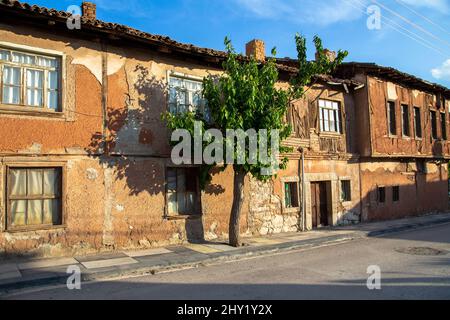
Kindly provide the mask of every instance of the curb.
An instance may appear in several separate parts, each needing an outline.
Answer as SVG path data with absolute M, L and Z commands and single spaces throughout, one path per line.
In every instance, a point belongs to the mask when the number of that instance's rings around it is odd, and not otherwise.
M 89 282 L 129 276 L 142 276 L 181 269 L 190 268 L 215 264 L 220 262 L 237 261 L 249 258 L 292 251 L 302 249 L 308 249 L 352 241 L 365 238 L 376 237 L 398 232 L 411 231 L 416 229 L 450 223 L 450 216 L 432 221 L 401 225 L 379 230 L 366 232 L 358 230 L 352 230 L 345 234 L 335 235 L 317 238 L 287 242 L 256 247 L 244 247 L 230 251 L 211 254 L 209 258 L 184 263 L 167 261 L 158 265 L 137 267 L 133 265 L 118 267 L 114 270 L 86 272 L 81 275 L 82 282 Z M 22 289 L 43 286 L 61 285 L 66 283 L 68 275 L 64 274 L 59 274 L 51 277 L 0 284 L 0 297 Z
M 421 228 L 428 227 L 436 226 L 437 225 L 450 223 L 450 217 L 444 217 L 446 218 L 439 219 L 435 221 L 424 222 L 420 223 L 407 224 L 396 227 L 393 227 L 381 230 L 372 231 L 367 234 L 367 237 L 375 237 L 385 235 L 387 234 L 400 232 L 409 231 Z
M 248 258 L 261 256 L 271 254 L 291 251 L 299 249 L 305 249 L 340 243 L 365 237 L 361 236 L 354 237 L 354 234 L 347 234 L 304 240 L 295 241 L 257 247 L 245 247 L 231 251 L 212 254 L 210 258 L 184 263 L 172 263 L 168 261 L 162 264 L 151 266 L 141 267 L 137 267 L 133 265 L 119 267 L 115 270 L 90 272 L 81 274 L 81 278 L 82 282 L 89 282 L 127 276 L 142 276 L 181 269 L 188 268 L 193 268 L 201 266 L 205 266 L 221 262 L 236 261 L 242 260 Z M 47 286 L 66 284 L 68 275 L 63 274 L 55 276 L 39 279 L 27 280 L 0 285 L 0 297 L 14 292 L 26 288 L 30 289 L 44 285 Z

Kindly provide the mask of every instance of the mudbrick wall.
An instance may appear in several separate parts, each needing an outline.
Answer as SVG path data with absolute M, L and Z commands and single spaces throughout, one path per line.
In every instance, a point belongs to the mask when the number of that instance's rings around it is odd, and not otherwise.
M 405 87 L 394 83 L 373 77 L 369 77 L 368 81 L 370 117 L 372 149 L 372 155 L 377 156 L 435 156 L 437 157 L 448 156 L 450 152 L 449 148 L 450 144 L 448 140 L 442 139 L 443 135 L 440 123 L 440 112 L 444 112 L 446 116 L 446 129 L 448 138 L 449 119 L 448 112 L 450 106 L 448 100 L 444 105 L 444 100 L 439 96 Z M 396 135 L 392 135 L 388 134 L 387 102 L 391 101 L 395 103 L 396 117 Z M 421 112 L 422 132 L 422 139 L 414 138 L 414 118 L 413 107 L 419 107 Z M 409 110 L 409 119 L 410 137 L 404 137 L 402 134 L 402 104 L 408 106 Z M 431 138 L 431 131 L 430 110 L 437 111 L 437 133 L 438 139 L 435 140 Z
M 385 160 L 379 159 L 379 161 L 375 162 L 369 160 L 361 162 L 362 201 L 363 207 L 363 221 L 383 220 L 400 218 L 408 216 L 448 210 L 448 180 L 447 163 L 429 162 L 421 165 L 414 161 L 405 161 Z M 376 194 L 379 187 L 385 187 L 385 201 L 381 202 Z M 399 186 L 399 197 L 398 201 L 394 201 L 393 196 L 393 187 Z
M 62 99 L 64 103 L 62 112 L 49 115 L 41 112 L 11 112 L 7 106 L 0 105 L 0 210 L 0 253 L 46 256 L 81 254 L 105 250 L 154 247 L 200 239 L 226 238 L 233 195 L 233 168 L 213 171 L 213 179 L 201 193 L 201 215 L 188 217 L 167 217 L 166 212 L 166 167 L 172 166 L 168 141 L 169 133 L 161 118 L 161 113 L 167 110 L 167 82 L 171 74 L 201 77 L 221 72 L 197 62 L 130 45 L 114 46 L 98 39 L 77 38 L 32 27 L 0 24 L 0 38 L 2 43 L 25 46 L 31 50 L 51 50 L 59 52 L 63 57 Z M 356 223 L 360 221 L 406 215 L 414 208 L 405 201 L 400 210 L 374 207 L 369 199 L 374 186 L 380 182 L 405 185 L 405 191 L 401 191 L 400 199 L 416 196 L 416 213 L 443 208 L 447 190 L 445 167 L 426 164 L 426 173 L 416 174 L 399 163 L 362 163 L 360 172 L 353 124 L 355 119 L 353 96 L 334 86 L 315 84 L 304 99 L 297 101 L 291 109 L 287 120 L 293 125 L 294 134 L 286 143 L 294 148 L 287 168 L 266 184 L 247 176 L 240 232 L 245 236 L 302 230 L 301 216 L 302 204 L 306 214 L 306 229 L 312 229 L 310 183 L 325 181 L 328 185 L 330 225 Z M 7 229 L 6 171 L 10 165 L 25 167 L 57 165 L 63 167 L 62 225 L 44 229 L 13 231 Z M 343 134 L 321 133 L 318 122 L 318 98 L 331 99 L 341 104 Z M 284 184 L 288 182 L 296 182 L 300 192 L 304 191 L 304 201 L 295 208 L 285 208 Z M 341 180 L 351 180 L 351 201 L 340 201 Z M 371 94 L 372 117 L 382 117 L 382 109 L 372 107 L 380 103 L 376 94 Z M 394 149 L 386 139 L 376 144 L 376 151 L 389 153 Z M 386 84 L 370 83 L 371 90 L 380 90 L 380 97 L 388 94 Z M 305 181 L 301 181 L 300 146 L 305 154 Z M 411 151 L 411 141 L 398 141 L 396 145 L 406 144 L 405 154 Z M 431 148 L 424 139 L 425 154 L 432 155 Z M 383 132 L 374 131 L 373 137 L 383 136 Z M 408 91 L 407 96 L 423 94 Z M 397 88 L 396 94 L 401 95 L 404 89 Z
M 199 238 L 212 239 L 225 237 L 228 231 L 228 224 L 232 201 L 232 191 L 233 173 L 231 168 L 214 174 L 213 180 L 201 194 L 202 215 L 191 217 L 165 217 L 165 171 L 167 166 L 171 166 L 168 138 L 169 134 L 161 118 L 161 113 L 167 109 L 166 87 L 168 74 L 175 72 L 200 77 L 217 71 L 193 64 L 161 56 L 148 51 L 132 48 L 126 50 L 91 41 L 54 35 L 34 29 L 5 25 L 0 25 L 0 36 L 3 42 L 13 45 L 21 45 L 34 50 L 51 50 L 61 52 L 64 58 L 63 98 L 64 104 L 62 112 L 50 116 L 39 112 L 14 114 L 6 111 L 0 112 L 0 205 L 0 252 L 15 254 L 26 253 L 30 255 L 49 256 L 77 254 L 121 248 L 141 248 L 179 243 Z M 7 202 L 5 196 L 7 166 L 13 165 L 24 167 L 61 165 L 63 169 L 63 225 L 43 230 L 11 231 L 6 229 Z M 243 235 L 247 233 L 248 200 L 247 196 L 243 211 L 241 228 Z M 106 119 L 106 127 L 101 126 L 103 115 Z

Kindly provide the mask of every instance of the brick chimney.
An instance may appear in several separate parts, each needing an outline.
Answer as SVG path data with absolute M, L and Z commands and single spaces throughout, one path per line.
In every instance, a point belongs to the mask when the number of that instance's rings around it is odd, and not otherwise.
M 332 51 L 328 49 L 324 49 L 324 53 L 330 62 L 334 62 L 335 61 L 337 56 L 336 57 L 336 52 L 334 51 Z M 315 57 L 317 61 L 318 59 L 318 53 L 316 51 Z
M 88 19 L 92 20 L 96 20 L 96 4 L 95 4 L 91 2 L 82 2 L 82 16 L 87 18 Z
M 246 44 L 246 55 L 250 57 L 253 56 L 256 60 L 261 61 L 265 61 L 266 56 L 265 53 L 265 45 L 264 41 L 255 39 Z

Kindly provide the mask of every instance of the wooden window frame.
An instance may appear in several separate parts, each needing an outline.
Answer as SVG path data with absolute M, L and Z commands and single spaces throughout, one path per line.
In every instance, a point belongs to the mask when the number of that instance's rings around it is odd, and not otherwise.
M 401 121 L 402 137 L 407 139 L 411 138 L 411 126 L 410 124 L 411 120 L 410 111 L 410 107 L 409 105 L 405 103 L 401 103 Z M 405 117 L 404 111 L 405 107 L 406 107 L 407 114 L 406 112 L 407 120 L 406 124 L 405 122 L 404 115 Z M 407 125 L 407 133 L 405 133 L 405 125 Z
M 392 186 L 392 201 L 395 203 L 400 202 L 400 186 L 396 185 L 398 186 Z M 397 199 L 395 196 L 394 198 L 395 192 L 396 189 L 397 191 Z
M 377 186 L 376 193 L 377 191 L 377 202 L 379 205 L 383 205 L 386 204 L 386 187 L 384 186 Z M 383 201 L 381 201 L 380 192 L 381 189 L 385 190 L 384 191 L 384 197 Z
M 164 218 L 166 219 L 193 218 L 202 216 L 201 193 L 199 179 L 197 175 L 196 188 L 196 211 L 198 212 L 191 214 L 180 214 L 177 209 L 177 213 L 169 213 L 168 210 L 169 206 L 168 187 L 168 182 L 167 178 L 169 169 L 185 169 L 183 170 L 190 169 L 195 169 L 199 170 L 199 167 L 195 166 L 166 166 L 164 176 L 164 187 L 165 207 Z M 177 189 L 178 187 L 178 180 L 177 182 Z M 177 201 L 178 203 L 178 198 Z
M 414 125 L 414 136 L 416 140 L 422 140 L 423 136 L 422 116 L 422 111 L 420 107 L 416 106 L 413 107 Z M 418 131 L 417 124 L 416 110 L 420 111 L 419 112 L 419 114 L 420 136 L 417 135 Z
M 446 112 L 439 112 L 440 116 L 439 123 L 440 121 L 441 133 L 441 138 L 444 142 L 445 141 L 448 139 L 447 130 L 447 121 Z M 442 116 L 444 117 L 442 120 Z
M 430 123 L 430 131 L 431 139 L 434 141 L 438 140 L 438 125 L 437 120 L 438 122 L 437 115 L 438 111 L 434 109 L 430 109 L 429 111 Z M 433 117 L 432 116 L 434 113 L 435 122 L 433 122 Z M 435 124 L 435 129 L 434 131 L 433 128 L 433 123 Z M 435 130 L 435 134 L 434 133 Z
M 285 209 L 290 210 L 296 209 L 300 208 L 299 189 L 299 185 L 298 181 L 284 181 L 283 184 L 283 192 L 284 198 L 283 196 L 284 207 Z M 295 197 L 296 205 L 294 206 L 289 206 L 288 208 L 286 201 L 286 185 L 293 185 L 295 188 Z M 291 192 L 292 194 L 292 190 L 290 190 Z M 292 200 L 291 198 L 291 202 L 293 202 Z
M 340 198 L 341 202 L 351 202 L 352 200 L 351 184 L 351 180 L 349 179 L 341 179 L 340 182 Z M 343 199 L 342 194 L 343 196 L 343 183 L 348 183 L 349 185 L 349 199 Z
M 170 91 L 170 82 L 171 78 L 176 78 L 185 81 L 189 81 L 201 83 L 203 88 L 203 79 L 204 78 L 193 75 L 172 71 L 168 71 L 167 74 L 167 87 L 169 90 L 167 94 L 167 103 L 168 111 L 171 112 Z M 206 111 L 200 106 L 196 106 L 189 104 L 185 105 L 183 106 L 185 106 L 185 110 L 189 112 L 190 111 L 201 112 L 205 113 Z M 189 95 L 193 92 L 191 91 L 185 91 L 184 94 L 186 95 L 185 99 L 188 99 Z M 176 114 L 180 114 L 181 112 L 178 108 L 178 104 L 176 107 Z M 202 107 L 206 107 L 206 104 L 205 106 Z
M 397 122 L 397 102 L 394 100 L 387 100 L 386 103 L 386 110 L 387 118 L 386 116 L 387 124 L 387 130 L 388 136 L 394 138 L 398 137 Z M 394 109 L 394 119 L 393 123 L 394 123 L 395 134 L 391 132 L 391 119 L 390 108 L 390 104 L 392 104 Z
M 339 136 L 344 134 L 343 113 L 343 105 L 342 101 L 325 98 L 319 98 L 317 101 L 318 118 L 319 126 L 319 131 L 321 134 L 328 135 L 334 135 Z M 336 111 L 335 109 L 331 109 L 326 107 L 321 107 L 320 105 L 320 101 L 328 102 L 337 103 L 338 107 L 337 113 L 337 117 L 335 118 L 335 122 L 338 121 L 338 131 L 327 130 L 326 131 L 324 126 L 321 121 L 325 121 L 325 119 L 321 119 L 322 115 L 322 109 L 324 109 L 328 111 L 328 112 L 332 111 Z M 330 120 L 328 118 L 328 124 L 330 124 Z
M 0 41 L 0 49 L 4 50 L 47 58 L 56 59 L 58 62 L 58 68 L 55 70 L 51 67 L 38 66 L 9 61 L 0 61 L 0 113 L 7 113 L 25 115 L 33 115 L 51 117 L 63 117 L 65 114 L 65 93 L 64 86 L 66 74 L 66 56 L 61 52 L 22 45 Z M 2 102 L 3 94 L 3 72 L 4 66 L 19 67 L 21 74 L 21 78 L 19 104 L 10 104 Z M 42 106 L 30 106 L 26 104 L 26 69 L 44 71 L 43 79 L 42 100 Z M 58 108 L 55 110 L 47 107 L 47 95 L 49 91 L 57 91 L 58 97 Z M 57 71 L 58 75 L 58 90 L 53 90 L 49 89 L 48 84 L 48 74 L 52 71 Z
M 66 163 L 56 162 L 40 162 L 32 163 L 28 162 L 24 163 L 18 162 L 6 164 L 4 175 L 4 197 L 6 211 L 4 228 L 6 232 L 12 233 L 56 229 L 66 228 L 66 180 L 67 172 Z M 16 169 L 47 169 L 54 169 L 59 168 L 61 176 L 60 181 L 61 194 L 60 195 L 60 213 L 61 223 L 57 225 L 51 224 L 46 224 L 23 226 L 18 226 L 16 227 L 11 225 L 12 217 L 10 202 L 10 194 L 11 180 L 10 171 Z M 45 199 L 42 197 L 36 197 L 36 199 Z

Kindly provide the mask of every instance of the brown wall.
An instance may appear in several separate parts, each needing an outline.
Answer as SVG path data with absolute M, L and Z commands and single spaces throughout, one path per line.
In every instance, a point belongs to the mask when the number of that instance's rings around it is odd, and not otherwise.
M 368 160 L 362 161 L 361 166 L 362 197 L 363 211 L 363 221 L 383 220 L 400 218 L 438 211 L 444 211 L 448 210 L 448 175 L 446 162 L 442 164 L 427 163 L 425 172 L 421 171 L 414 161 L 406 161 L 402 162 L 390 160 L 386 160 L 378 159 L 378 161 Z M 379 203 L 377 200 L 377 187 L 386 187 L 386 203 Z M 392 195 L 392 186 L 400 186 L 400 200 L 397 202 L 393 202 Z
M 428 157 L 450 157 L 449 146 L 449 140 L 443 141 L 442 138 L 439 112 L 445 112 L 446 118 L 447 138 L 448 134 L 449 116 L 443 103 L 438 96 L 404 87 L 400 85 L 373 77 L 368 77 L 369 103 L 372 155 L 377 156 Z M 397 136 L 391 136 L 388 133 L 387 106 L 387 101 L 393 101 L 396 105 L 396 118 Z M 401 107 L 402 103 L 408 105 L 410 112 L 409 123 L 411 132 L 410 137 L 402 137 L 402 119 Z M 422 120 L 422 139 L 414 138 L 414 124 L 413 107 L 420 107 Z M 431 124 L 429 110 L 436 110 L 437 114 L 437 124 L 438 140 L 431 139 Z

